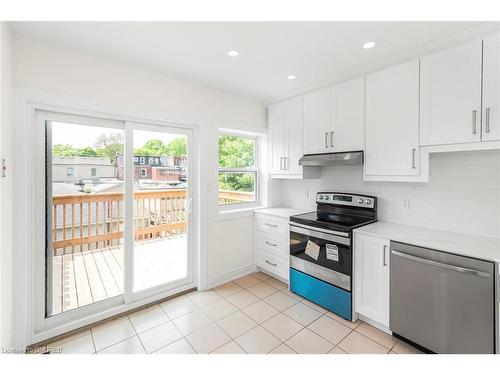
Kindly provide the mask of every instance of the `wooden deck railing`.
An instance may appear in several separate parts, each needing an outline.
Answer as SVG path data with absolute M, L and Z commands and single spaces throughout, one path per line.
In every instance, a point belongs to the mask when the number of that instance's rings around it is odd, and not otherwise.
M 124 222 L 124 210 L 123 193 L 119 192 L 107 193 L 64 195 L 53 196 L 52 203 L 52 247 L 54 255 L 64 254 L 115 245 L 122 243 Z M 133 216 L 135 232 L 135 240 L 138 241 L 186 233 L 186 218 L 185 205 L 187 190 L 183 189 L 171 189 L 169 190 L 139 191 L 134 192 L 134 199 Z M 254 194 L 230 191 L 220 191 L 219 196 L 219 204 L 224 205 L 252 201 Z
M 252 202 L 255 200 L 255 196 L 253 192 L 243 192 L 224 190 L 219 190 L 219 205 L 226 205 L 237 204 L 247 202 Z

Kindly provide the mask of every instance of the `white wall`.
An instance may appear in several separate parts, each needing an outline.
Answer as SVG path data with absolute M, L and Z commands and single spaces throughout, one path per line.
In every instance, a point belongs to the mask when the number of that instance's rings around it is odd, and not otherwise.
M 216 90 L 157 74 L 148 72 L 136 67 L 84 54 L 77 51 L 14 34 L 13 43 L 13 81 L 15 87 L 38 89 L 90 99 L 103 105 L 136 109 L 144 113 L 148 111 L 166 113 L 200 119 L 206 128 L 202 133 L 202 152 L 200 169 L 207 174 L 207 180 L 202 187 L 210 197 L 216 199 L 217 183 L 216 174 L 217 126 L 237 129 L 266 131 L 266 110 L 262 103 Z M 232 272 L 246 269 L 253 264 L 253 236 L 248 235 L 253 232 L 253 221 L 251 216 L 227 221 L 215 220 L 216 201 L 214 203 L 206 202 L 200 203 L 208 207 L 206 229 L 208 239 L 201 244 L 207 248 L 208 281 L 217 281 Z M 19 257 L 15 267 L 22 267 L 23 259 Z M 228 233 L 233 241 L 226 241 Z
M 430 174 L 430 183 L 362 182 L 362 166 L 352 167 L 342 166 L 322 168 L 322 179 L 306 181 L 283 181 L 283 205 L 308 210 L 315 210 L 315 192 L 322 191 L 356 192 L 378 196 L 378 214 L 379 220 L 459 232 L 489 237 L 500 238 L 500 151 L 477 151 L 471 152 L 437 154 L 431 155 Z M 403 208 L 403 199 L 410 199 L 410 209 Z M 310 197 L 306 198 L 306 191 L 310 191 Z
M 11 329 L 12 303 L 8 302 L 12 300 L 12 255 L 13 251 L 11 239 L 12 205 L 11 206 L 12 182 L 12 175 L 9 170 L 5 178 L 1 178 L 0 183 L 0 300 L 0 348 L 9 348 L 11 341 Z M 9 28 L 5 22 L 0 22 L 0 159 L 9 157 L 12 151 L 11 130 L 9 126 L 11 123 L 11 94 L 12 90 L 11 73 L 11 61 L 12 57 L 11 48 L 11 33 Z

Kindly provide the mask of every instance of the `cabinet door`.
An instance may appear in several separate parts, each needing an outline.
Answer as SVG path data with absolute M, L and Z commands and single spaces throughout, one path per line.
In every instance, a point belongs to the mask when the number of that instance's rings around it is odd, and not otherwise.
M 298 163 L 299 159 L 303 156 L 303 96 L 291 99 L 284 102 L 284 158 L 285 156 L 284 164 L 285 174 L 299 174 L 302 172 L 302 168 Z
M 318 90 L 305 95 L 304 96 L 304 131 L 303 135 L 304 141 L 304 154 L 313 154 L 333 152 L 330 146 L 330 109 L 329 88 Z
M 482 44 L 480 40 L 444 50 L 422 58 L 421 63 L 421 145 L 433 145 L 459 143 L 474 142 L 480 141 L 481 133 L 481 64 Z
M 389 328 L 390 294 L 390 285 L 389 281 L 390 273 L 389 265 L 390 259 L 390 243 L 388 240 L 356 233 L 354 239 L 354 285 L 355 311 Z
M 500 33 L 484 37 L 483 44 L 483 105 L 482 140 L 500 140 Z
M 402 64 L 366 76 L 366 127 L 365 174 L 372 176 L 411 176 L 419 174 L 419 150 L 418 146 L 419 118 L 419 60 L 415 60 Z
M 332 152 L 363 150 L 364 148 L 365 93 L 365 84 L 364 77 L 352 80 L 348 81 L 332 87 L 330 93 L 331 105 L 330 109 L 331 121 L 331 130 L 333 131 L 332 142 Z
M 284 155 L 284 149 L 283 145 L 284 141 L 284 107 L 283 103 L 277 103 L 268 107 L 268 114 L 269 158 L 269 165 L 270 173 L 275 174 L 280 174 L 284 172 L 282 169 L 282 159 Z

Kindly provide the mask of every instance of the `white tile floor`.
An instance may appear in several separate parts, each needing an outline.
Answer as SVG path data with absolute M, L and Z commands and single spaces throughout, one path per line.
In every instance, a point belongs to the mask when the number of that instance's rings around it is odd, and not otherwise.
M 151 353 L 189 354 L 198 353 L 231 354 L 258 353 L 285 354 L 289 353 L 348 354 L 420 353 L 418 350 L 361 321 L 351 323 L 287 290 L 287 285 L 263 273 L 258 273 L 243 277 L 205 292 L 193 292 L 138 311 L 52 344 L 53 352 L 89 354 L 122 353 L 138 354 Z

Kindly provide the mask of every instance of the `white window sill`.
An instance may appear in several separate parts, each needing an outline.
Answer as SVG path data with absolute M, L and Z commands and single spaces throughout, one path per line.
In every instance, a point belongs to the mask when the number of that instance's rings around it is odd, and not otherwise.
M 214 220 L 215 221 L 224 221 L 253 216 L 255 210 L 265 208 L 265 206 L 259 205 L 255 206 L 242 208 L 229 209 L 225 210 L 220 208 Z

